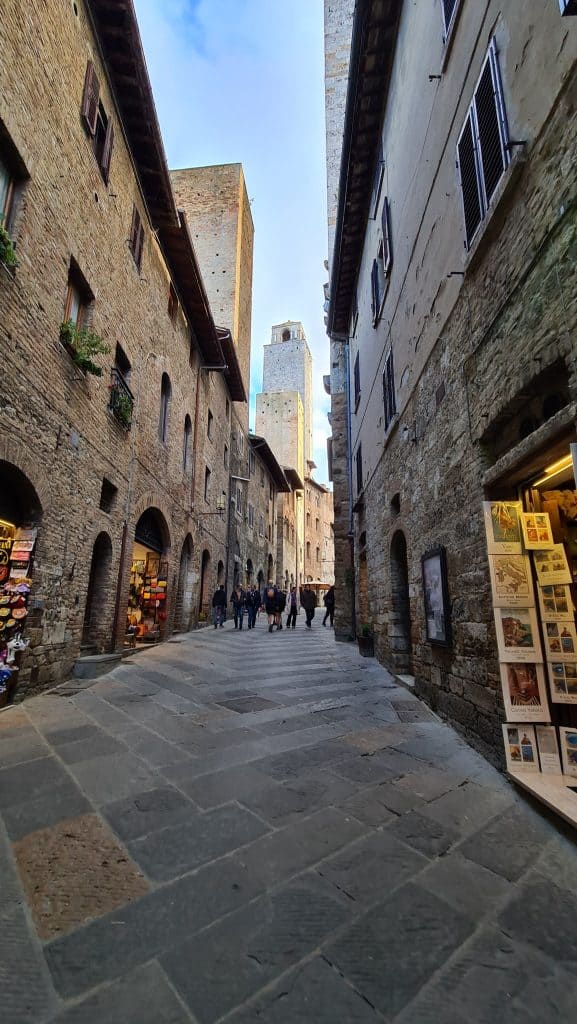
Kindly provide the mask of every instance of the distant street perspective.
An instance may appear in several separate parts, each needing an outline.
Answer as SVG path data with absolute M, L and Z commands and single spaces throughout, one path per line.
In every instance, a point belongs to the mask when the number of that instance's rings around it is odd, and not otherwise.
M 1 0 L 0 29 L 0 1024 L 569 1024 L 577 1003 L 577 0 L 62 0 L 30 5 Z

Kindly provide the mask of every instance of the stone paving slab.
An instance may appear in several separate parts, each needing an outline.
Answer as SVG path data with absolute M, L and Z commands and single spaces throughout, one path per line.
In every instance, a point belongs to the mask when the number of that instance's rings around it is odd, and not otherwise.
M 321 629 L 270 636 L 262 622 L 253 633 L 203 630 L 128 659 L 107 677 L 34 699 L 0 714 L 0 1018 L 33 1024 L 153 1024 L 268 1021 L 275 1023 L 473 1024 L 566 1022 L 574 1016 L 577 972 L 577 856 L 575 839 L 543 816 L 499 774 L 375 663 Z M 127 872 L 126 885 L 102 859 L 103 844 L 84 835 L 80 857 L 71 857 L 77 818 L 94 822 Z M 67 931 L 41 945 L 31 912 L 38 898 L 44 908 L 36 924 L 56 927 L 60 913 Z M 239 699 L 269 709 L 239 713 L 218 705 Z M 14 861 L 24 850 L 28 859 L 28 900 Z M 251 680 L 238 682 L 238 666 L 250 649 Z M 132 892 L 130 879 L 145 873 L 147 892 Z M 110 892 L 119 905 L 106 909 Z

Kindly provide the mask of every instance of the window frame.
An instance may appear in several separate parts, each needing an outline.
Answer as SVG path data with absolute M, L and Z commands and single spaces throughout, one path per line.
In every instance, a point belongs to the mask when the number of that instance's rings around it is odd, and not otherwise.
M 85 130 L 91 141 L 93 153 L 105 184 L 109 182 L 111 160 L 114 140 L 114 127 L 112 117 L 106 111 L 100 95 L 100 84 L 93 61 L 87 60 L 80 113 Z M 99 118 L 103 125 L 105 131 L 99 133 Z
M 212 440 L 213 429 L 214 417 L 211 410 L 210 411 L 210 407 L 207 412 L 207 439 Z
M 227 445 L 226 444 L 224 445 L 223 458 L 224 468 L 228 470 L 229 466 L 229 450 Z
M 386 357 L 382 375 L 383 393 L 384 423 L 385 433 L 394 421 L 397 414 L 393 351 L 391 346 Z
M 451 34 L 455 24 L 458 12 L 462 2 L 462 0 L 454 0 L 454 5 L 449 20 L 447 20 L 446 11 L 446 0 L 441 0 L 441 7 L 444 29 L 443 42 L 446 44 Z
M 357 497 L 360 497 L 363 491 L 363 471 L 362 448 L 362 444 L 359 442 L 355 455 L 356 471 L 356 477 Z
M 204 501 L 208 504 L 210 497 L 210 492 L 211 472 L 210 468 L 206 465 L 205 466 L 204 493 Z
M 133 209 L 132 220 L 128 245 L 134 262 L 139 274 L 141 272 L 144 238 L 144 225 L 139 211 L 137 205 L 133 202 Z
M 383 145 L 383 141 L 381 137 L 373 174 L 371 194 L 371 200 L 369 218 L 376 219 L 377 215 L 378 207 L 384 176 L 385 163 Z
M 188 412 L 185 416 L 183 435 L 183 471 L 186 476 L 190 473 L 191 465 L 191 448 L 190 444 L 192 436 L 192 421 Z
M 169 375 L 164 371 L 161 378 L 161 395 L 159 415 L 159 424 L 158 431 L 159 439 L 164 446 L 168 443 L 170 408 L 172 397 L 172 386 Z
M 489 43 L 464 121 L 457 140 L 456 155 L 465 232 L 465 248 L 470 250 L 478 233 L 489 214 L 491 206 L 500 184 L 511 162 L 510 141 L 496 39 L 493 35 Z M 499 132 L 499 138 L 503 169 L 490 197 L 487 196 L 487 186 L 483 162 L 483 154 L 477 106 L 477 99 L 480 85 L 486 70 L 489 64 L 495 104 L 495 110 Z M 477 193 L 479 204 L 479 219 L 470 235 L 467 223 L 467 209 L 465 203 L 465 192 L 460 149 L 463 138 L 468 129 L 471 133 Z
M 354 412 L 357 412 L 361 399 L 360 370 L 360 353 L 357 351 L 354 362 L 353 369 L 354 402 Z

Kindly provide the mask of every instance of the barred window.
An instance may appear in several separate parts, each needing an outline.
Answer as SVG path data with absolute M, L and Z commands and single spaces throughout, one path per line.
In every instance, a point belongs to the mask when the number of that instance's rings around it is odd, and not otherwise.
M 506 120 L 495 39 L 492 39 L 457 146 L 457 157 L 461 183 L 467 248 L 469 247 L 481 223 L 485 217 L 503 174 L 510 162 L 507 125 Z

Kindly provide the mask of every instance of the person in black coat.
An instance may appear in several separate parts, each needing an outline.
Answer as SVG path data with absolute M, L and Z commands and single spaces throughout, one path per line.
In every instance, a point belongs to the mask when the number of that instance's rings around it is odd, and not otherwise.
M 227 600 L 225 590 L 222 584 L 215 592 L 212 599 L 213 617 L 214 628 L 223 627 L 226 611 Z
M 271 581 L 269 581 L 265 590 L 264 597 L 264 605 L 266 613 L 268 617 L 268 627 L 269 633 L 273 631 L 273 626 L 275 622 L 275 618 L 277 613 L 277 589 Z
M 324 596 L 324 603 L 326 610 L 322 625 L 326 625 L 327 618 L 330 618 L 330 626 L 333 627 L 334 625 L 335 593 L 335 589 L 332 585 Z
M 305 584 L 301 591 L 301 604 L 305 611 L 306 617 L 306 627 L 310 629 L 314 617 L 317 604 L 317 599 L 315 591 L 310 588 L 309 584 Z

